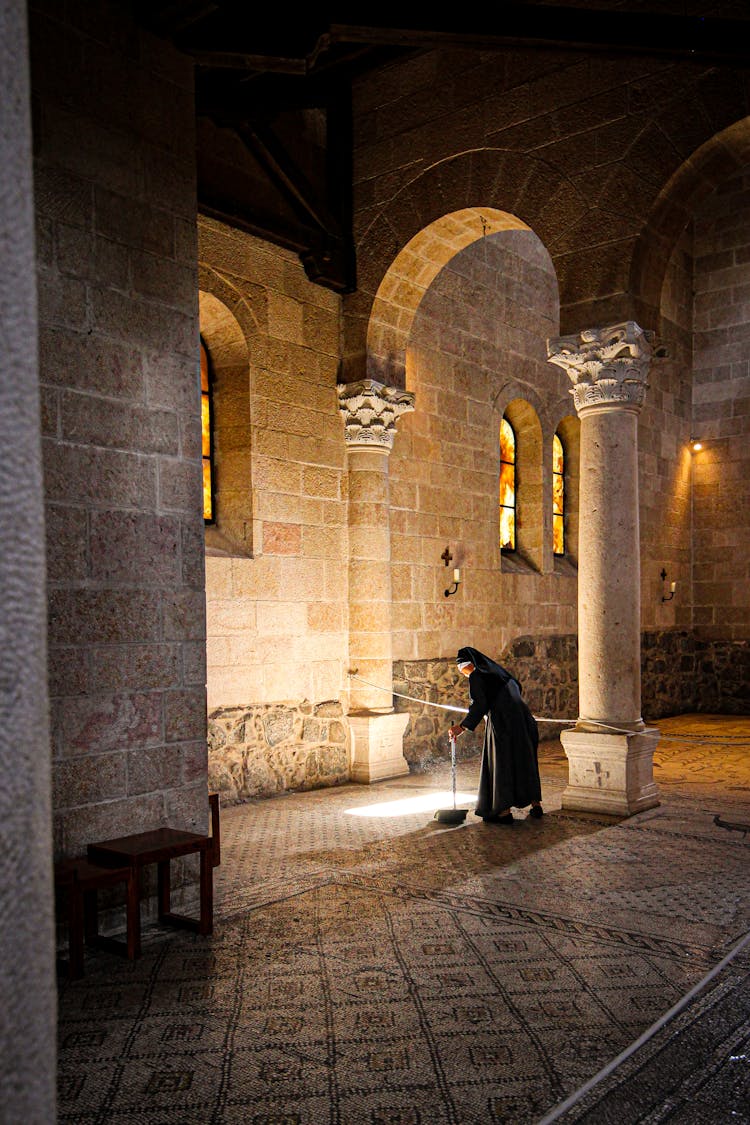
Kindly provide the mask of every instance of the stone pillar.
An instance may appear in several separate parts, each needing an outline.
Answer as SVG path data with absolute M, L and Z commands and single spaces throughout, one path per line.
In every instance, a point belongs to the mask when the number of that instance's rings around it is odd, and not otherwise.
M 548 341 L 549 361 L 567 371 L 574 385 L 571 391 L 581 421 L 579 559 L 578 574 L 579 718 L 575 730 L 564 732 L 561 739 L 569 761 L 569 783 L 563 795 L 563 806 L 629 815 L 658 804 L 652 759 L 659 733 L 644 726 L 640 711 L 640 563 L 637 441 L 637 417 L 645 398 L 646 378 L 652 351 L 648 336 L 633 321 L 611 327 L 587 330 L 578 335 Z
M 10 1122 L 42 1123 L 56 1120 L 55 1077 L 56 1001 L 50 783 L 50 751 L 47 708 L 45 559 L 37 344 L 37 323 L 27 30 L 25 0 L 0 0 L 0 359 L 0 447 L 4 451 L 0 485 L 0 587 L 3 591 L 0 618 L 0 945 L 0 1119 Z
M 352 737 L 351 780 L 367 783 L 408 773 L 402 742 L 409 716 L 392 711 L 392 601 L 390 567 L 390 512 L 388 462 L 399 414 L 413 409 L 414 396 L 368 379 L 352 384 L 341 384 L 338 388 L 340 408 L 344 418 L 348 461 L 349 515 L 349 668 L 377 688 L 351 678 L 349 718 Z

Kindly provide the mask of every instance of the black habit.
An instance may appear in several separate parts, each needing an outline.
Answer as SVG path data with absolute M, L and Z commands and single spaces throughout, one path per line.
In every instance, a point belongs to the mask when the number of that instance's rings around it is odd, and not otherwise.
M 469 677 L 471 705 L 461 725 L 473 731 L 484 716 L 486 723 L 475 814 L 483 817 L 494 816 L 512 807 L 524 808 L 534 801 L 542 801 L 537 755 L 539 737 L 537 723 L 522 698 L 520 684 L 506 669 L 475 649 L 467 647 L 458 652 L 458 661 L 471 661 L 474 668 Z

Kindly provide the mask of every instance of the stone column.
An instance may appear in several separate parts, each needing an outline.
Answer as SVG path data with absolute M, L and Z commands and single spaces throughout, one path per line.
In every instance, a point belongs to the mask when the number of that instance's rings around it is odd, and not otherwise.
M 0 587 L 3 591 L 0 618 L 0 947 L 0 1119 L 10 1122 L 52 1122 L 56 1120 L 55 1069 L 56 1000 L 50 782 L 50 749 L 47 710 L 45 556 L 40 427 L 31 142 L 26 3 L 22 0 L 0 0 L 0 379 L 0 447 L 4 451 L 0 485 Z
M 351 780 L 367 783 L 408 773 L 402 742 L 409 716 L 392 711 L 392 601 L 390 567 L 390 514 L 388 460 L 392 448 L 398 415 L 413 409 L 414 396 L 368 379 L 352 384 L 341 384 L 338 388 L 340 409 L 344 417 L 348 464 L 349 514 L 349 668 L 375 687 L 351 678 L 349 720 L 352 737 Z
M 640 562 L 637 442 L 637 418 L 644 400 L 652 349 L 648 336 L 634 321 L 547 341 L 549 361 L 566 370 L 574 385 L 571 391 L 581 423 L 579 564 L 578 573 L 579 717 L 575 730 L 564 732 L 561 739 L 569 761 L 569 783 L 563 795 L 563 806 L 629 815 L 659 804 L 652 759 L 659 733 L 644 726 L 640 711 Z

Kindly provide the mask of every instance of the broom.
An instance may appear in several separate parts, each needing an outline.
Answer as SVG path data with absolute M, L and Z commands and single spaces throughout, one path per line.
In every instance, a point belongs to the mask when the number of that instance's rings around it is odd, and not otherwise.
M 436 810 L 434 814 L 434 819 L 441 823 L 455 825 L 461 824 L 465 820 L 468 810 L 466 809 L 458 809 L 456 806 L 456 743 L 455 739 L 452 735 L 450 736 L 453 806 L 452 808 L 440 809 Z

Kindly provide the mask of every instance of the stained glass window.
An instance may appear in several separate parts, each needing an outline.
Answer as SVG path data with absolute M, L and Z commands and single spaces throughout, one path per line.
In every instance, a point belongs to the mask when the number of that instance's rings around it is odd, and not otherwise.
M 212 425 L 211 396 L 211 374 L 208 353 L 201 339 L 200 346 L 201 403 L 202 435 L 203 481 L 203 500 L 204 522 L 208 524 L 214 523 L 213 470 Z
M 502 418 L 499 435 L 500 449 L 499 503 L 500 543 L 501 550 L 512 551 L 516 550 L 516 484 L 515 475 L 516 453 L 516 438 L 514 430 L 506 418 Z
M 564 454 L 563 445 L 557 433 L 553 439 L 553 551 L 555 556 L 564 556 L 565 549 L 564 517 L 565 513 L 564 468 Z

